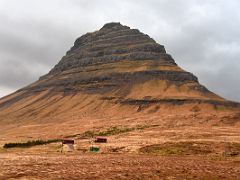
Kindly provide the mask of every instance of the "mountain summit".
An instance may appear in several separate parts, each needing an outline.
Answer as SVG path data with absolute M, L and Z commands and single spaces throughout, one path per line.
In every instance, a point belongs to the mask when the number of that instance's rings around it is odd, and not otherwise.
M 155 101 L 161 99 L 202 99 L 223 100 L 223 99 L 209 91 L 203 86 L 198 83 L 198 79 L 194 75 L 179 68 L 172 57 L 166 53 L 164 46 L 157 43 L 147 35 L 142 33 L 136 29 L 131 29 L 118 23 L 107 23 L 100 30 L 92 33 L 87 33 L 76 40 L 73 46 L 53 69 L 45 76 L 41 77 L 39 81 L 21 90 L 26 94 L 37 92 L 42 92 L 48 90 L 48 94 L 62 93 L 66 94 L 87 93 L 94 93 L 104 95 L 124 102 L 130 98 L 133 100 L 141 100 L 147 98 L 148 100 L 155 99 Z
M 0 99 L 0 122 L 15 122 L 21 117 L 21 122 L 29 122 L 36 121 L 47 122 L 55 120 L 58 121 L 66 121 L 73 116 L 77 120 L 89 117 L 100 118 L 145 115 L 160 115 L 172 113 L 184 114 L 197 112 L 216 111 L 222 109 L 239 109 L 239 104 L 225 100 L 207 89 L 199 83 L 197 77 L 191 73 L 185 71 L 178 66 L 172 57 L 166 52 L 165 48 L 147 35 L 136 29 L 132 29 L 119 23 L 107 23 L 100 30 L 86 34 L 80 37 L 75 41 L 73 46 L 59 62 L 49 73 L 43 76 L 36 82 L 6 97 Z

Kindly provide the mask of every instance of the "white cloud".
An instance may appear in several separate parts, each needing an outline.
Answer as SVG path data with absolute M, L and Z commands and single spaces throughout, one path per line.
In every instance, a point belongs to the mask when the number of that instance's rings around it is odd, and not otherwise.
M 0 87 L 0 97 L 2 97 L 14 92 L 15 90 L 7 87 L 1 86 Z

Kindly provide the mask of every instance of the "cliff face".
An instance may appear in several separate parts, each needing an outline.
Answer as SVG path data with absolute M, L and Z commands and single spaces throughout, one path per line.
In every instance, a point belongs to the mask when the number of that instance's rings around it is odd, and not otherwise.
M 167 83 L 164 88 L 167 92 L 167 86 L 175 86 L 179 88 L 182 86 L 187 86 L 189 91 L 194 91 L 203 97 L 208 98 L 210 97 L 220 99 L 198 83 L 198 79 L 192 74 L 183 70 L 177 66 L 174 60 L 170 55 L 166 53 L 164 46 L 157 43 L 147 35 L 142 33 L 136 29 L 131 29 L 118 23 L 110 23 L 105 25 L 98 31 L 92 33 L 88 33 L 82 36 L 75 41 L 74 45 L 53 69 L 46 75 L 40 78 L 40 80 L 33 85 L 29 86 L 23 89 L 30 91 L 37 92 L 42 91 L 47 89 L 53 92 L 65 92 L 74 93 L 78 92 L 93 93 L 104 93 L 111 92 L 128 87 L 127 89 L 131 90 L 130 86 L 143 84 L 151 81 Z M 161 86 L 156 85 L 159 90 L 165 85 Z M 164 96 L 160 90 L 158 96 Z M 146 96 L 151 96 L 151 94 L 146 94 Z M 129 94 L 126 93 L 123 95 L 127 96 Z
M 0 117 L 12 120 L 20 116 L 29 119 L 43 119 L 47 117 L 56 117 L 73 111 L 82 114 L 87 113 L 92 115 L 104 112 L 112 111 L 112 105 L 116 108 L 112 114 L 125 113 L 124 107 L 128 108 L 130 114 L 135 113 L 144 112 L 144 107 L 157 106 L 151 112 L 157 113 L 160 106 L 171 106 L 178 107 L 190 104 L 189 110 L 198 105 L 202 104 L 216 108 L 220 106 L 231 108 L 238 108 L 239 104 L 227 101 L 213 93 L 199 83 L 197 77 L 190 73 L 185 71 L 178 67 L 171 55 L 167 54 L 164 46 L 157 43 L 147 35 L 142 33 L 136 29 L 131 29 L 118 23 L 108 23 L 99 30 L 92 33 L 87 33 L 76 40 L 73 46 L 53 69 L 48 74 L 43 76 L 36 82 L 0 100 Z

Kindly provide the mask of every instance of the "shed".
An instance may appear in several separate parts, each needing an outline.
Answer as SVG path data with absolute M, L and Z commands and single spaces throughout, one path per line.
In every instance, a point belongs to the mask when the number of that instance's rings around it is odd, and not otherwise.
M 67 152 L 75 151 L 74 150 L 74 142 L 75 144 L 74 140 L 70 140 L 67 139 L 63 140 L 62 141 L 62 151 Z
M 94 142 L 97 143 L 107 143 L 107 138 L 105 137 L 96 137 Z

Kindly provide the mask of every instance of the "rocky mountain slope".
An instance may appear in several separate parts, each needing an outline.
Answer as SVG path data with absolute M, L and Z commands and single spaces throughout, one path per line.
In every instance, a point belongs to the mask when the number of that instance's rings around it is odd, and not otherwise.
M 76 40 L 73 46 L 53 69 L 47 74 L 41 77 L 37 82 L 25 87 L 10 95 L 0 99 L 0 124 L 21 124 L 67 122 L 73 121 L 77 123 L 84 122 L 88 125 L 89 119 L 104 119 L 145 116 L 146 118 L 154 116 L 168 116 L 172 114 L 180 114 L 184 115 L 194 113 L 200 113 L 220 114 L 224 112 L 239 112 L 240 105 L 234 102 L 228 101 L 215 94 L 199 83 L 197 77 L 179 67 L 171 56 L 166 51 L 163 45 L 160 45 L 147 35 L 136 29 L 132 29 L 119 23 L 107 23 L 100 30 L 90 33 L 85 34 Z

